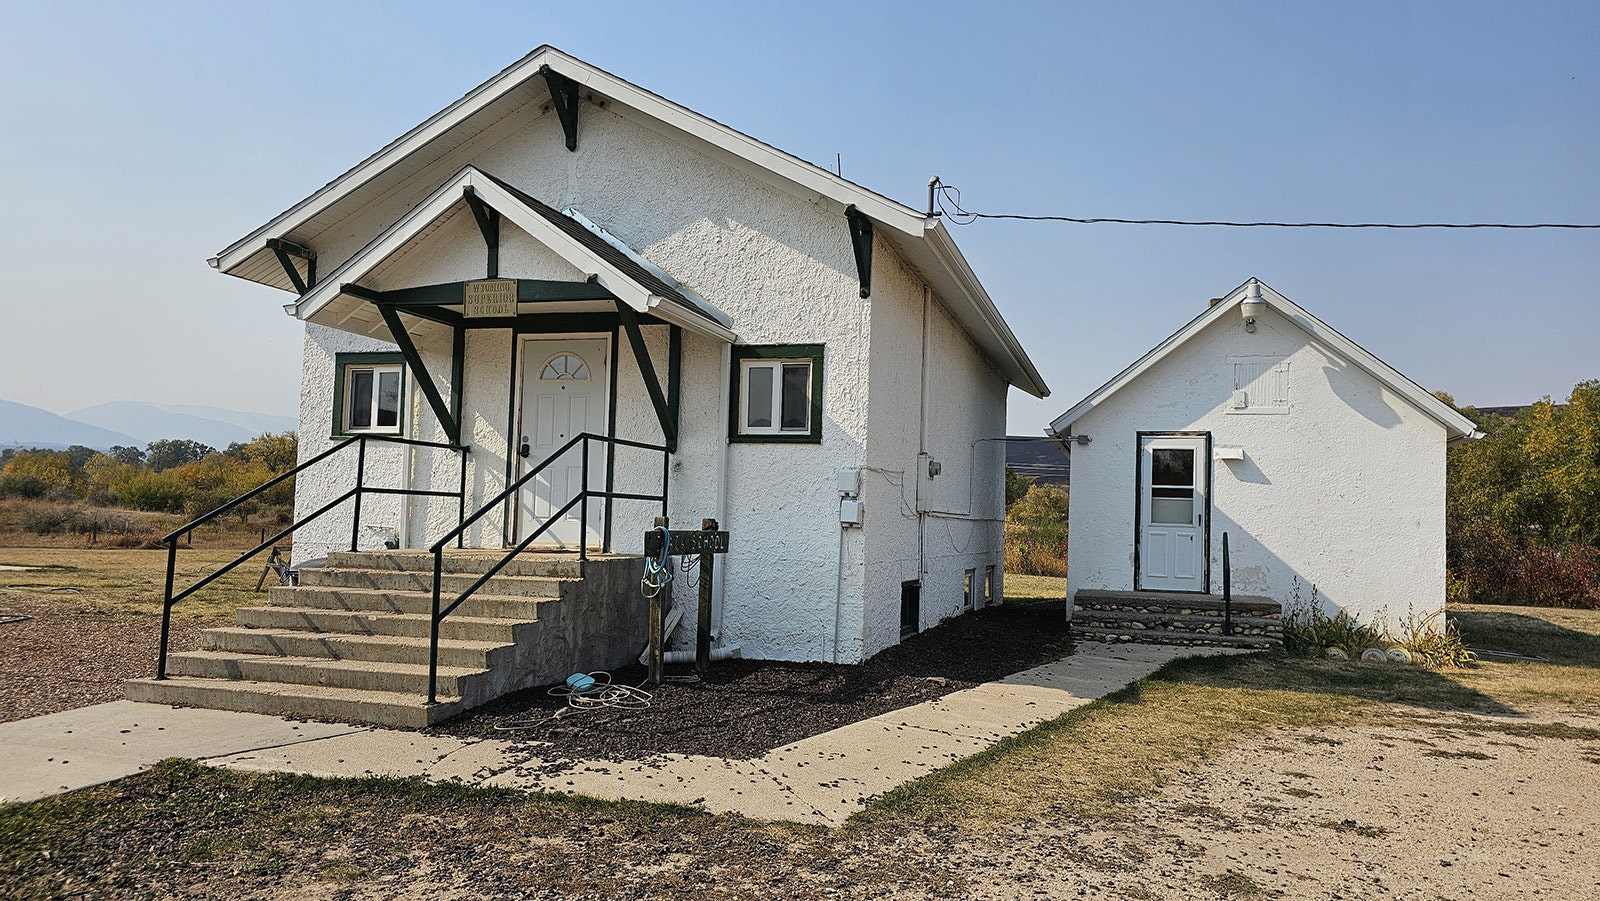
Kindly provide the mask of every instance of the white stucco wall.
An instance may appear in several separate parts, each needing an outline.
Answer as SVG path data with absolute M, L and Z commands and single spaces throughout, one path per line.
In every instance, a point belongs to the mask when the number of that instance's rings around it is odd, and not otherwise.
M 901 583 L 921 580 L 920 629 L 962 611 L 965 571 L 974 570 L 981 604 L 986 566 L 995 566 L 997 585 L 1003 557 L 1003 441 L 1006 403 L 1008 385 L 932 295 L 925 299 L 922 281 L 880 241 L 875 249 L 872 325 L 869 440 L 862 482 L 865 509 L 865 545 L 858 566 L 863 586 L 861 652 L 864 657 L 899 642 Z M 918 454 L 922 447 L 943 470 L 931 480 Z
M 1309 604 L 1313 586 L 1325 613 L 1343 608 L 1362 619 L 1399 630 L 1408 616 L 1420 618 L 1444 607 L 1444 558 L 1445 427 L 1270 309 L 1251 335 L 1238 316 L 1224 316 L 1073 424 L 1072 433 L 1091 437 L 1090 445 L 1072 445 L 1068 598 L 1081 588 L 1132 590 L 1137 431 L 1210 431 L 1214 446 L 1243 447 L 1244 460 L 1215 460 L 1212 465 L 1211 592 L 1221 592 L 1221 534 L 1228 531 L 1235 593 L 1267 596 L 1289 605 L 1297 582 L 1301 601 Z M 1282 415 L 1228 413 L 1234 378 L 1228 356 L 1277 357 L 1289 361 L 1290 412 Z
M 669 512 L 676 528 L 694 528 L 719 512 L 718 470 L 726 453 L 726 505 L 721 524 L 732 533 L 731 553 L 718 561 L 724 575 L 720 640 L 755 658 L 855 661 L 898 641 L 900 581 L 918 578 L 919 546 L 925 546 L 923 626 L 959 609 L 964 569 L 1000 563 L 1003 445 L 976 439 L 1003 436 L 1006 384 L 935 301 L 927 324 L 929 448 L 945 474 L 921 488 L 926 516 L 918 517 L 917 457 L 922 407 L 923 286 L 882 238 L 876 243 L 873 297 L 861 299 L 845 218 L 830 202 L 785 192 L 708 156 L 630 117 L 584 103 L 577 153 L 567 152 L 556 117 L 526 109 L 432 167 L 415 182 L 350 215 L 315 241 L 320 267 L 329 272 L 449 176 L 470 162 L 558 208 L 574 207 L 720 308 L 745 344 L 823 344 L 825 351 L 821 444 L 728 443 L 722 345 L 684 334 L 679 452 L 672 461 Z M 469 511 L 505 486 L 513 338 L 508 329 L 468 333 L 463 405 L 471 451 Z M 384 290 L 484 277 L 484 249 L 471 216 L 460 213 L 429 232 L 363 282 Z M 302 405 L 303 427 L 331 420 L 332 353 L 347 349 L 390 349 L 384 344 L 309 325 Z M 662 434 L 626 336 L 617 342 L 616 436 L 657 443 Z M 510 278 L 583 279 L 580 273 L 503 220 L 499 275 Z M 866 528 L 841 530 L 836 470 L 865 465 Z M 407 543 L 422 547 L 455 523 L 455 502 L 412 501 Z M 612 525 L 615 550 L 636 553 L 657 509 L 641 502 L 618 501 Z M 617 456 L 617 491 L 658 491 L 660 457 L 622 449 Z M 421 450 L 410 463 L 419 487 L 455 489 L 455 455 Z M 448 397 L 449 343 L 441 333 L 419 343 L 430 370 Z M 444 440 L 433 414 L 413 389 L 409 435 Z M 668 329 L 649 325 L 643 330 L 659 377 L 666 379 Z M 305 481 L 301 503 L 339 491 L 347 471 Z M 473 544 L 498 546 L 503 523 L 496 510 L 469 536 Z M 305 546 L 338 546 L 337 527 L 304 535 Z M 678 597 L 693 597 L 693 576 L 681 583 Z

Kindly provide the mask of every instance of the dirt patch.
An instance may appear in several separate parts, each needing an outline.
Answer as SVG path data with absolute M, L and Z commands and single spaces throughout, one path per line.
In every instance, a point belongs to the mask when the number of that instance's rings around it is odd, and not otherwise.
M 160 619 L 153 616 L 108 612 L 85 606 L 65 592 L 59 597 L 34 597 L 13 593 L 0 593 L 0 706 L 0 723 L 121 699 L 123 680 L 153 674 L 159 640 Z M 175 648 L 195 645 L 202 626 L 189 618 L 173 618 L 171 641 Z
M 664 753 L 707 754 L 733 758 L 758 756 L 774 748 L 876 715 L 930 700 L 1061 657 L 1069 650 L 1067 627 L 1059 601 L 988 607 L 918 634 L 858 665 L 800 664 L 742 660 L 720 662 L 697 684 L 668 683 L 655 692 L 650 708 L 573 712 L 548 721 L 566 702 L 540 687 L 511 694 L 432 730 L 462 737 L 494 736 L 536 743 L 541 760 L 603 759 L 628 760 Z M 647 675 L 644 667 L 632 666 L 612 674 L 618 683 L 640 685 Z M 520 722 L 542 724 L 516 732 L 497 731 L 494 726 Z M 669 668 L 669 672 L 690 673 L 691 668 Z
M 1600 806 L 1587 801 L 1600 792 L 1600 770 L 1584 757 L 1600 743 L 1593 738 L 1600 719 L 1549 709 L 1531 718 L 1581 723 L 1570 734 L 1543 736 L 1511 750 L 1493 737 L 1526 724 L 1469 716 L 1397 716 L 1378 726 L 1281 731 L 1172 774 L 1164 790 L 1154 797 L 1128 800 L 1115 824 L 1086 823 L 1062 812 L 999 830 L 990 840 L 952 849 L 948 867 L 988 874 L 966 894 L 972 899 L 1016 899 L 1025 885 L 1042 896 L 1164 899 L 1213 898 L 1333 898 L 1600 897 L 1600 870 L 1589 839 L 1600 829 Z

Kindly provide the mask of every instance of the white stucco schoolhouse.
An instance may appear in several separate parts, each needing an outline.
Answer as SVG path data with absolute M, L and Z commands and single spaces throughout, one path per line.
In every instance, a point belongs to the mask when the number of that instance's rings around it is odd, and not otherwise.
M 1228 535 L 1232 591 L 1282 604 L 1318 602 L 1325 614 L 1344 609 L 1359 620 L 1396 631 L 1442 610 L 1445 602 L 1445 457 L 1448 444 L 1475 436 L 1474 423 L 1281 294 L 1252 277 L 1052 422 L 1049 430 L 1070 450 L 1072 469 L 1067 597 L 1070 607 L 1089 598 L 1106 611 L 1098 625 L 1151 618 L 1141 599 L 1167 595 L 1194 614 L 1222 592 L 1222 536 Z
M 1008 388 L 1046 396 L 1046 386 L 938 217 L 897 203 L 548 46 L 539 48 L 212 258 L 216 270 L 289 293 L 285 311 L 305 323 L 300 446 L 305 461 L 352 435 L 396 435 L 441 446 L 367 446 L 363 482 L 437 493 L 364 497 L 357 543 L 364 549 L 422 549 L 487 505 L 459 542 L 466 548 L 510 548 L 542 528 L 533 547 L 640 553 L 643 534 L 664 508 L 675 528 L 714 518 L 732 535 L 730 553 L 717 564 L 716 642 L 756 658 L 856 662 L 943 618 L 998 598 L 1002 555 L 1003 441 Z M 356 460 L 346 453 L 298 477 L 296 516 L 312 514 L 354 484 Z M 349 549 L 351 514 L 343 507 L 311 521 L 294 536 L 297 560 Z M 533 470 L 540 474 L 505 504 L 492 499 Z

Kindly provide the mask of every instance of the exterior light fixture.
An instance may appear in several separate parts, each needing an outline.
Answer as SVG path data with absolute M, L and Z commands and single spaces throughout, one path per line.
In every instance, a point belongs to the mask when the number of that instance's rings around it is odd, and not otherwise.
M 1252 278 L 1246 287 L 1246 295 L 1240 306 L 1240 310 L 1244 323 L 1245 330 L 1250 333 L 1255 333 L 1257 325 L 1257 318 L 1265 311 L 1266 303 L 1262 297 L 1260 283 Z

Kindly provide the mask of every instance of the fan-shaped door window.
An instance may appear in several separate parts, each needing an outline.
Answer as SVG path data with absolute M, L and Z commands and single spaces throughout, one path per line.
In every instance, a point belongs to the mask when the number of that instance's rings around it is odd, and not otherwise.
M 546 363 L 541 371 L 540 379 L 547 381 L 586 381 L 590 378 L 588 366 L 580 357 L 574 354 L 563 352 L 552 356 Z

